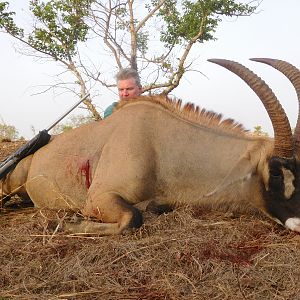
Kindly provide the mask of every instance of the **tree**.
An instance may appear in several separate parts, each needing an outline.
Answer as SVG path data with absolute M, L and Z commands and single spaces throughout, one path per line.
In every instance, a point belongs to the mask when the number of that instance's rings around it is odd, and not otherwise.
M 235 0 L 200 0 L 196 1 L 154 0 L 139 1 L 129 0 L 50 0 L 46 1 L 38 0 L 31 0 L 29 6 L 34 22 L 31 29 L 27 32 L 16 24 L 13 18 L 15 13 L 8 10 L 8 2 L 0 2 L 0 29 L 17 39 L 25 45 L 36 54 L 52 59 L 62 66 L 76 78 L 76 83 L 80 88 L 81 96 L 100 83 L 102 87 L 111 88 L 115 86 L 111 75 L 119 69 L 130 66 L 138 70 L 147 83 L 144 87 L 144 92 L 162 92 L 167 94 L 177 87 L 186 72 L 192 70 L 192 63 L 195 58 L 189 57 L 193 46 L 215 39 L 214 34 L 220 22 L 226 17 L 233 17 L 250 16 L 256 9 L 261 1 L 249 1 L 245 4 Z M 96 119 L 101 118 L 95 107 L 90 100 L 84 102 Z M 98 57 L 106 58 L 100 62 L 86 50 L 97 48 Z
M 0 124 L 0 141 L 7 140 L 14 140 L 18 139 L 19 133 L 15 127 L 15 126 L 4 124 Z
M 187 60 L 193 45 L 207 41 L 214 40 L 213 34 L 224 16 L 230 17 L 249 16 L 254 12 L 259 4 L 259 1 L 244 4 L 231 0 L 203 0 L 193 1 L 159 0 L 145 1 L 144 7 L 132 0 L 118 0 L 114 1 L 95 1 L 91 12 L 93 33 L 102 40 L 102 45 L 108 49 L 119 69 L 129 66 L 139 70 L 147 79 L 147 83 L 144 87 L 144 91 L 159 91 L 167 94 L 177 87 L 185 72 L 191 70 L 192 62 Z M 90 77 L 107 87 L 114 86 L 104 81 L 101 71 L 97 70 L 93 73 L 89 73 Z
M 253 135 L 262 136 L 268 136 L 268 133 L 263 131 L 262 128 L 262 126 L 258 125 L 254 127 Z
M 81 114 L 79 115 L 74 115 L 70 116 L 66 122 L 61 124 L 56 125 L 52 130 L 52 133 L 57 134 L 64 132 L 69 130 L 80 126 L 81 125 L 89 123 L 93 121 L 93 120 L 90 116 L 86 116 Z

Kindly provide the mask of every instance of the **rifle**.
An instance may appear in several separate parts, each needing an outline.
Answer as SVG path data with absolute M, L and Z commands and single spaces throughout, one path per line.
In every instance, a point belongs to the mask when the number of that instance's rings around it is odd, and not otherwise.
M 31 154 L 32 154 L 42 147 L 46 145 L 50 140 L 51 136 L 48 132 L 82 102 L 91 94 L 88 93 L 76 103 L 67 111 L 47 128 L 39 132 L 38 134 L 8 157 L 2 162 L 0 162 L 0 180 L 12 170 L 14 169 L 20 160 Z

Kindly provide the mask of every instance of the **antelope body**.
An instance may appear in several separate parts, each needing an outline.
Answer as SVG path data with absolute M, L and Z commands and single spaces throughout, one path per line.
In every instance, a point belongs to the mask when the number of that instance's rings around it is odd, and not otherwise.
M 133 205 L 149 200 L 149 210 L 164 211 L 179 203 L 195 204 L 212 203 L 225 203 L 256 207 L 291 230 L 300 231 L 299 152 L 299 128 L 298 123 L 293 137 L 288 119 L 272 91 L 261 79 L 245 67 L 232 61 L 220 60 L 212 60 L 240 76 L 257 94 L 263 103 L 271 119 L 274 130 L 274 139 L 251 136 L 244 131 L 242 126 L 230 120 L 222 120 L 220 115 L 196 108 L 190 104 L 181 109 L 180 102 L 173 102 L 161 96 L 151 97 L 141 97 L 119 105 L 118 110 L 105 120 L 88 124 L 57 136 L 47 145 L 24 159 L 1 182 L 3 196 L 15 193 L 31 199 L 36 207 L 45 208 L 80 210 L 84 216 L 94 218 L 75 223 L 66 224 L 66 229 L 74 232 L 97 233 L 102 235 L 119 234 L 126 228 L 139 227 L 143 223 L 141 211 Z M 281 71 L 292 81 L 298 93 L 300 89 L 300 71 L 286 62 L 268 59 L 256 59 L 269 64 Z

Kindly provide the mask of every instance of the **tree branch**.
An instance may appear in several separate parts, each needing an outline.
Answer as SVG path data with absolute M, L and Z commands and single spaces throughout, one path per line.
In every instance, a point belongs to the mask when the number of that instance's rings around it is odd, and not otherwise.
M 161 0 L 157 5 L 157 6 L 153 8 L 153 10 L 148 13 L 137 25 L 136 28 L 136 32 L 138 32 L 146 23 L 163 5 L 166 1 L 167 0 Z

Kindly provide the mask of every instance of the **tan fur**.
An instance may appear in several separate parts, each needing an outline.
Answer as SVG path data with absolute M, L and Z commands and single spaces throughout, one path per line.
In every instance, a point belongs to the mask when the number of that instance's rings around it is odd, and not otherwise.
M 1 181 L 1 189 L 0 198 L 2 193 L 4 197 L 6 195 L 17 194 L 23 198 L 28 198 L 28 195 L 26 189 L 26 182 L 28 174 L 28 171 L 30 167 L 31 163 L 32 155 L 30 155 L 22 160 L 16 167 L 13 172 L 9 173 L 6 177 L 5 180 Z
M 241 203 L 244 207 L 251 205 L 264 210 L 264 203 L 260 192 L 266 181 L 266 159 L 272 151 L 273 143 L 272 139 L 248 136 L 240 125 L 231 120 L 222 120 L 221 116 L 189 105 L 182 108 L 180 102 L 174 102 L 162 97 L 142 97 L 134 101 L 120 104 L 117 110 L 107 119 L 89 124 L 57 136 L 48 144 L 33 155 L 27 172 L 17 167 L 3 183 L 7 186 L 23 185 L 26 181 L 26 191 L 37 207 L 60 208 L 69 208 L 82 211 L 85 216 L 93 218 L 103 223 L 88 220 L 81 224 L 69 224 L 67 228 L 73 231 L 96 232 L 103 235 L 120 233 L 138 218 L 133 206 L 143 201 L 154 200 L 158 205 L 183 203 L 187 204 L 206 203 L 218 205 L 224 203 Z M 24 181 L 14 180 L 22 176 Z M 27 179 L 23 176 L 28 173 Z
M 141 96 L 133 100 L 129 101 L 120 101 L 116 108 L 117 110 L 127 105 L 135 102 L 144 101 L 150 101 L 157 104 L 161 106 L 182 118 L 211 128 L 218 128 L 219 130 L 223 130 L 228 131 L 232 133 L 235 132 L 239 134 L 244 134 L 248 132 L 248 130 L 244 129 L 243 125 L 238 123 L 232 119 L 223 119 L 221 114 L 216 113 L 194 105 L 193 103 L 188 103 L 182 106 L 182 102 L 179 98 L 179 100 L 169 98 L 163 95 L 157 95 L 155 96 Z

